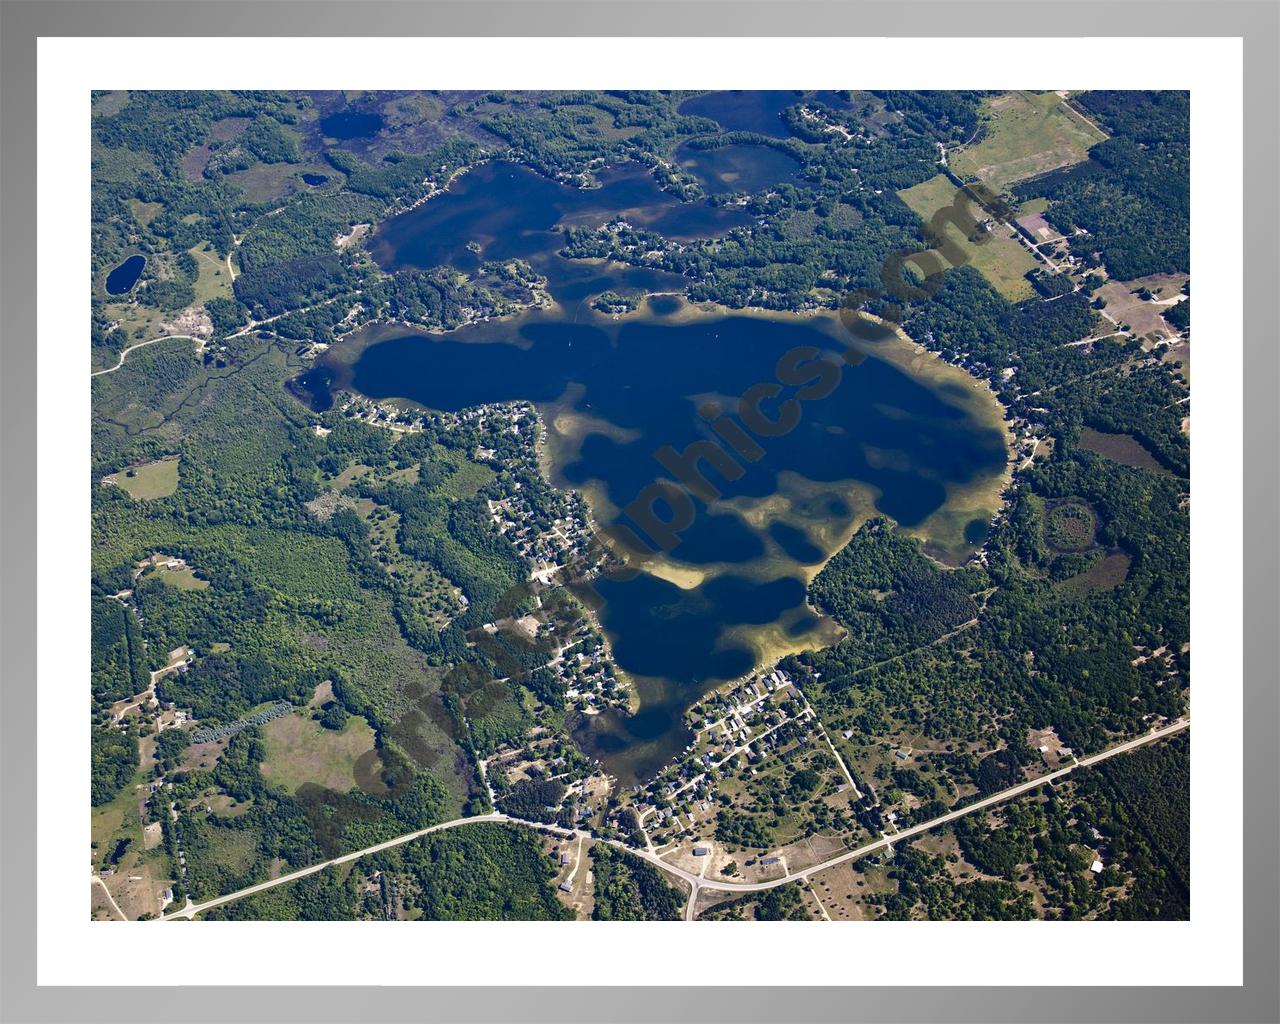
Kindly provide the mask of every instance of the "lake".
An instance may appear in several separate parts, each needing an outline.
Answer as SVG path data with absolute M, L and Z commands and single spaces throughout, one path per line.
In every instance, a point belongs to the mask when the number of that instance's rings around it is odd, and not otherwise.
M 796 91 L 744 91 L 730 90 L 706 93 L 683 101 L 678 108 L 678 113 L 711 118 L 727 131 L 747 131 L 786 139 L 792 134 L 782 119 L 782 111 L 801 101 L 804 94 Z
M 625 782 L 651 775 L 688 741 L 681 713 L 705 691 L 782 655 L 838 641 L 839 627 L 807 606 L 806 584 L 867 517 L 882 512 L 923 537 L 938 556 L 958 562 L 980 538 L 996 506 L 1008 459 L 1000 406 L 968 377 L 882 328 L 866 327 L 855 338 L 838 316 L 740 312 L 690 304 L 675 295 L 684 279 L 646 270 L 562 259 L 557 224 L 604 222 L 625 206 L 633 216 L 687 235 L 726 225 L 725 210 L 676 202 L 626 168 L 605 173 L 602 189 L 576 191 L 509 164 L 493 163 L 466 174 L 445 194 L 385 224 L 370 246 L 380 264 L 389 269 L 521 256 L 547 275 L 555 306 L 439 335 L 391 325 L 371 326 L 332 350 L 298 387 L 324 401 L 330 389 L 348 387 L 375 399 L 399 398 L 442 412 L 514 400 L 534 402 L 547 425 L 546 455 L 553 483 L 583 491 L 598 523 L 623 526 L 650 540 L 670 517 L 670 506 L 652 497 L 655 481 L 677 476 L 712 489 L 688 500 L 692 521 L 651 547 L 657 553 L 634 580 L 597 580 L 601 621 L 616 661 L 636 686 L 637 713 L 584 716 L 575 737 Z M 657 292 L 634 313 L 615 318 L 593 311 L 588 300 L 605 289 Z
M 146 262 L 146 256 L 136 254 L 129 257 L 111 271 L 108 275 L 105 282 L 105 288 L 108 294 L 115 295 L 121 295 L 130 291 L 140 278 Z
M 661 189 L 643 167 L 633 163 L 600 171 L 601 188 L 572 189 L 518 164 L 492 160 L 462 175 L 446 192 L 411 211 L 383 223 L 369 245 L 375 259 L 387 271 L 409 266 L 427 268 L 446 264 L 473 271 L 482 261 L 552 256 L 564 244 L 557 225 L 598 227 L 617 217 L 677 239 L 717 236 L 752 222 L 750 216 L 738 208 L 718 208 L 706 203 L 685 203 Z M 571 267 L 549 267 L 552 276 Z M 469 243 L 480 248 L 478 253 L 467 248 Z
M 728 191 L 741 191 L 752 192 L 782 183 L 797 181 L 801 165 L 786 154 L 767 146 L 743 144 L 723 146 L 711 149 L 699 148 L 691 143 L 684 143 L 676 149 L 675 158 L 681 167 L 695 176 L 704 189 L 713 194 Z
M 385 123 L 383 117 L 377 113 L 348 109 L 323 117 L 320 121 L 320 130 L 324 136 L 340 140 L 347 140 L 369 138 L 377 134 Z

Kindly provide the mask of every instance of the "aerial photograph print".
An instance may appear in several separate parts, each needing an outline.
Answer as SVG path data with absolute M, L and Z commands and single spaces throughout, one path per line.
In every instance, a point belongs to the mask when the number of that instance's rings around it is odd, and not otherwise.
M 1183 91 L 795 91 L 94 91 L 91 104 L 91 637 L 90 917 L 95 921 L 1185 921 L 1190 919 L 1190 93 Z

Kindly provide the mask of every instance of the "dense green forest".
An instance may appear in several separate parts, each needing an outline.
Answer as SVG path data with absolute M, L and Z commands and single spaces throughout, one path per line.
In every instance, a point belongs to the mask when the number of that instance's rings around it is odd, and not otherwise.
M 684 898 L 680 892 L 667 882 L 661 871 L 632 855 L 598 842 L 590 848 L 594 881 L 594 919 L 622 921 L 661 920 L 680 920 L 682 915 Z
M 989 579 L 979 566 L 968 566 L 958 571 L 945 571 L 921 553 L 919 542 L 897 533 L 889 519 L 875 518 L 862 526 L 847 546 L 837 553 L 814 579 L 810 589 L 814 602 L 834 617 L 849 631 L 844 646 L 851 659 L 856 647 L 867 663 L 891 657 L 902 651 L 926 644 L 977 616 L 978 606 L 972 595 L 989 587 Z
M 778 887 L 734 898 L 718 904 L 699 915 L 699 920 L 711 921 L 724 920 L 734 921 L 743 920 L 777 921 L 786 920 L 810 920 L 810 916 L 803 903 L 803 898 L 798 884 L 790 883 Z
M 448 830 L 355 862 L 351 867 L 333 868 L 210 911 L 206 916 L 209 920 L 347 920 L 404 917 L 425 920 L 563 920 L 571 915 L 557 900 L 549 883 L 553 873 L 550 862 L 528 830 L 496 825 L 478 825 Z

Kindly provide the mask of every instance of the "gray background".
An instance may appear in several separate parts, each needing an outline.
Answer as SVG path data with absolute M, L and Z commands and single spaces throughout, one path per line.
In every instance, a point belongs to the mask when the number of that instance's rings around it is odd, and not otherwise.
M 1158 0 L 950 3 L 899 1 L 890 3 L 532 2 L 411 3 L 394 0 L 255 0 L 47 2 L 0 0 L 0 292 L 4 313 L 0 326 L 0 498 L 0 627 L 3 631 L 3 714 L 0 718 L 0 911 L 0 1018 L 6 1021 L 346 1021 L 350 1020 L 603 1021 L 841 1021 L 1280 1021 L 1278 821 L 1277 581 L 1278 407 L 1280 403 L 1275 301 L 1278 267 L 1277 149 L 1280 9 L 1274 0 L 1207 3 Z M 569 35 L 911 36 L 934 36 L 1236 36 L 1245 38 L 1245 545 L 1245 618 L 1244 937 L 1244 988 L 669 988 L 531 989 L 401 988 L 35 988 L 35 975 L 35 562 L 35 142 L 36 39 L 40 36 L 328 36 Z M 1035 935 L 1074 980 L 1088 980 L 1088 945 L 1076 935 L 1045 924 Z M 686 950 L 655 949 L 653 962 L 633 966 L 648 977 L 666 955 L 696 955 L 696 942 L 714 941 L 714 930 L 696 929 Z M 999 949 L 970 949 L 957 924 L 957 949 L 999 963 Z M 1198 665 L 1201 699 L 1212 699 L 1212 667 Z M 69 281 L 77 281 L 75 268 L 86 254 L 70 254 Z M 857 76 L 857 42 L 850 40 L 850 74 Z M 74 336 L 66 338 L 73 367 L 79 350 Z M 1055 82 L 1070 73 L 1070 64 L 1051 71 Z M 1198 899 L 1212 882 L 1201 878 Z

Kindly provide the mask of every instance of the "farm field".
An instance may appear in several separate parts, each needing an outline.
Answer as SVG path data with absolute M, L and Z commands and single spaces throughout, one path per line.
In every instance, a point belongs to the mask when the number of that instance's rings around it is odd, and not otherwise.
M 984 101 L 982 113 L 986 134 L 978 143 L 960 149 L 948 157 L 951 168 L 965 180 L 979 179 L 994 191 L 999 192 L 1012 183 L 1085 160 L 1092 145 L 1107 137 L 1069 107 L 1056 92 L 1033 93 L 1010 92 Z
M 961 247 L 968 263 L 975 267 L 1006 300 L 1016 302 L 1032 297 L 1035 292 L 1025 275 L 1039 266 L 1034 257 L 1013 237 L 1012 230 L 999 224 L 982 243 L 972 241 L 951 224 L 945 228 L 949 238 Z M 951 205 L 955 199 L 957 188 L 945 175 L 940 174 L 928 181 L 898 193 L 900 198 L 927 224 L 936 212 Z

